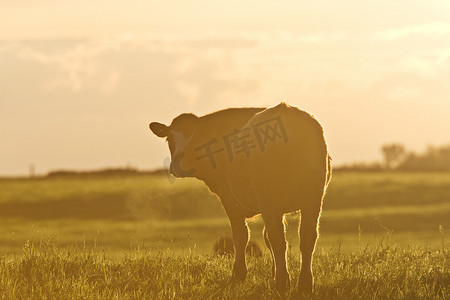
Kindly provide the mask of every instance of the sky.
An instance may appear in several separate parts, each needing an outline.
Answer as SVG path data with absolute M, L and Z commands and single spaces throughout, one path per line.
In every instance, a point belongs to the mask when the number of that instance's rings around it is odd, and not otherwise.
M 422 151 L 429 145 L 450 144 L 450 2 L 446 0 L 352 1 L 235 1 L 180 1 L 28 0 L 0 1 L 0 175 L 28 175 L 30 165 L 34 165 L 37 174 L 63 169 L 80 170 L 130 166 L 140 169 L 160 169 L 169 153 L 166 143 L 149 132 L 148 124 L 153 121 L 168 123 L 180 113 L 190 112 L 201 115 L 229 107 L 254 106 L 273 106 L 283 101 L 312 113 L 322 123 L 334 164 L 381 160 L 380 145 L 395 142 L 403 144 L 412 151 Z

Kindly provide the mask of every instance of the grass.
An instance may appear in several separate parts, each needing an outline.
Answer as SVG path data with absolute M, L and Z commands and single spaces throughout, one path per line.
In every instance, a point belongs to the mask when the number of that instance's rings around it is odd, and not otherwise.
M 0 179 L 0 253 L 13 253 L 19 251 L 27 240 L 34 237 L 37 232 L 45 231 L 57 237 L 62 245 L 97 238 L 101 241 L 109 255 L 119 256 L 133 244 L 138 244 L 159 249 L 181 250 L 195 246 L 199 254 L 209 254 L 216 236 L 230 233 L 228 220 L 220 203 L 201 182 L 193 179 L 171 181 L 163 174 L 139 174 L 123 176 L 70 176 L 24 179 Z M 442 247 L 439 226 L 447 230 L 450 226 L 450 173 L 349 173 L 335 173 L 325 200 L 318 247 L 326 249 L 335 248 L 340 242 L 342 251 L 352 251 L 360 249 L 360 244 L 378 240 L 388 232 L 397 244 L 430 245 L 436 250 Z M 297 228 L 298 218 L 288 217 L 288 239 L 294 249 L 298 248 Z M 257 218 L 249 221 L 253 238 L 261 242 L 262 220 Z
M 229 223 L 219 202 L 200 181 L 190 179 L 173 181 L 162 174 L 131 174 L 110 176 L 85 175 L 52 177 L 0 179 L 0 298 L 96 298 L 203 299 L 207 298 L 242 299 L 276 299 L 280 297 L 274 289 L 270 276 L 270 259 L 266 250 L 262 259 L 250 259 L 248 279 L 242 284 L 234 286 L 228 284 L 232 263 L 231 259 L 212 257 L 212 244 L 219 235 L 230 234 Z M 397 173 L 335 173 L 325 199 L 314 263 L 316 278 L 315 299 L 449 299 L 449 269 L 447 232 L 450 227 L 450 173 Z M 287 216 L 290 268 L 294 284 L 299 273 L 298 228 L 298 216 Z M 253 238 L 263 245 L 261 233 L 263 224 L 260 218 L 252 218 L 249 222 Z
M 234 285 L 228 282 L 233 260 L 229 258 L 198 255 L 192 252 L 180 256 L 168 250 L 163 251 L 151 250 L 131 250 L 119 260 L 111 260 L 104 255 L 95 243 L 91 247 L 84 244 L 61 248 L 57 240 L 47 237 L 37 240 L 29 241 L 24 247 L 21 258 L 0 258 L 0 298 L 5 299 L 25 298 L 30 299 L 42 298 L 61 299 L 240 299 L 273 299 L 294 298 L 296 294 L 278 295 L 270 278 L 271 263 L 268 254 L 261 258 L 249 258 L 249 273 L 247 279 L 242 283 Z M 316 275 L 313 299 L 448 299 L 450 292 L 449 252 L 445 250 L 431 251 L 424 248 L 394 248 L 379 243 L 354 253 L 343 253 L 339 251 L 332 251 L 325 253 L 318 252 L 315 257 L 314 270 Z M 288 258 L 294 291 L 297 285 L 295 278 L 299 275 L 298 254 L 289 252 Z

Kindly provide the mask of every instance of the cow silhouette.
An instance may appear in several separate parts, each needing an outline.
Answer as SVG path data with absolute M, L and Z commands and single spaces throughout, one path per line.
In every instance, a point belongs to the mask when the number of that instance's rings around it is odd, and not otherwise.
M 190 113 L 182 114 L 175 118 L 169 126 L 156 122 L 150 123 L 150 128 L 154 134 L 167 139 L 171 155 L 170 172 L 177 177 L 194 177 L 203 181 L 213 193 L 217 194 L 230 220 L 235 251 L 235 260 L 232 273 L 232 280 L 237 281 L 245 279 L 247 272 L 245 253 L 249 236 L 246 219 L 261 213 L 265 225 L 263 235 L 266 244 L 271 252 L 273 264 L 272 271 L 277 289 L 282 292 L 290 288 L 290 280 L 286 262 L 286 244 L 284 218 L 285 213 L 301 211 L 300 244 L 302 263 L 299 278 L 299 292 L 307 294 L 311 293 L 313 284 L 312 258 L 318 234 L 318 223 L 321 212 L 323 197 L 331 178 L 331 161 L 321 125 L 312 115 L 295 107 L 281 103 L 275 107 L 265 108 L 232 108 L 219 111 L 200 117 Z

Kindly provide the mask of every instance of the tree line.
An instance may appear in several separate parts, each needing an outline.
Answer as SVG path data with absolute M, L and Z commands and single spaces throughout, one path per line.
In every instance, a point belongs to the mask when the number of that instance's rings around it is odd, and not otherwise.
M 333 169 L 337 171 L 341 170 L 362 171 L 433 171 L 450 171 L 450 145 L 438 146 L 429 146 L 425 151 L 418 153 L 407 149 L 404 145 L 397 143 L 392 143 L 390 144 L 385 144 L 380 148 L 383 158 L 382 162 L 362 163 L 356 163 L 348 165 L 339 166 Z
M 380 150 L 383 158 L 382 161 L 368 162 L 360 162 L 332 167 L 334 171 L 423 171 L 450 171 L 450 145 L 440 146 L 430 146 L 424 151 L 419 153 L 409 150 L 403 145 L 399 143 L 389 143 L 381 146 Z M 142 171 L 128 166 L 124 168 L 108 168 L 97 170 L 84 171 L 62 170 L 52 171 L 47 174 L 48 177 L 83 175 L 105 176 L 118 175 L 145 174 L 167 173 L 164 169 L 159 169 L 151 171 Z

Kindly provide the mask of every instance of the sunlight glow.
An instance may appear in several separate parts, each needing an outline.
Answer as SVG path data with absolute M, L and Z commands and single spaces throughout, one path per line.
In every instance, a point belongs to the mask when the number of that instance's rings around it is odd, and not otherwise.
M 363 0 L 357 5 L 350 1 L 321 5 L 288 1 L 278 4 L 268 1 L 230 2 L 222 5 L 206 1 L 160 3 L 156 1 L 48 1 L 34 2 L 2 2 L 0 42 L 1 132 L 6 142 L 2 149 L 0 174 L 24 174 L 29 163 L 34 163 L 39 174 L 59 167 L 86 168 L 102 165 L 121 165 L 130 161 L 143 168 L 156 168 L 162 165 L 160 158 L 168 153 L 148 136 L 145 124 L 152 120 L 169 121 L 182 112 L 193 112 L 200 115 L 231 106 L 271 106 L 283 100 L 313 113 L 321 119 L 330 141 L 330 148 L 336 163 L 380 159 L 379 147 L 385 142 L 398 141 L 413 149 L 421 149 L 429 144 L 446 144 L 449 140 L 440 133 L 450 128 L 450 120 L 444 112 L 449 110 L 450 42 L 449 4 L 443 0 L 427 3 L 400 1 L 394 5 L 388 0 L 375 5 Z M 86 115 L 100 116 L 104 123 L 92 123 Z M 421 134 L 414 131 L 418 119 L 421 119 Z M 84 145 L 85 141 L 93 142 L 90 146 Z M 15 139 L 19 133 L 22 141 Z

